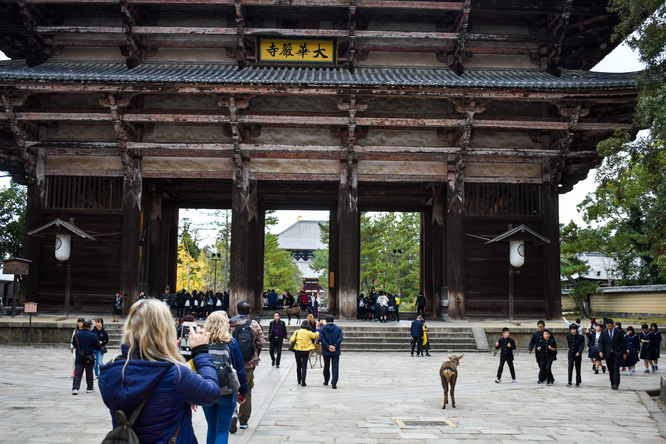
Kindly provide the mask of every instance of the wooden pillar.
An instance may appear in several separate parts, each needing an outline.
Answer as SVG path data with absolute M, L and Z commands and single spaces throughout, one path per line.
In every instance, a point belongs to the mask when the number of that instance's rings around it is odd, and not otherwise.
M 138 295 L 139 277 L 139 253 L 141 234 L 142 177 L 140 160 L 125 158 L 124 161 L 126 170 L 123 191 L 123 226 L 121 243 L 120 282 L 121 291 L 127 294 L 126 310 L 135 302 Z
M 356 303 L 359 292 L 360 268 L 360 217 L 358 206 L 357 164 L 348 165 L 342 162 L 341 176 L 338 188 L 338 237 L 338 256 L 338 273 L 335 277 L 337 288 L 338 317 L 342 319 L 356 319 Z
M 179 208 L 172 205 L 164 206 L 164 218 L 163 225 L 166 238 L 166 243 L 165 241 L 167 257 L 165 260 L 167 264 L 166 270 L 167 276 L 167 282 L 171 289 L 182 290 L 176 288 L 177 280 L 178 241 L 179 212 Z
M 252 311 L 262 308 L 255 305 L 255 293 L 257 273 L 257 257 L 259 249 L 257 245 L 258 230 L 257 211 L 257 192 L 256 183 L 251 183 L 249 179 L 249 159 L 245 159 L 239 166 L 232 183 L 232 212 L 230 274 L 230 315 L 234 315 L 237 301 L 246 300 L 253 304 Z
M 337 211 L 329 211 L 329 266 L 328 270 L 329 274 L 328 299 L 328 309 L 329 313 L 333 314 L 337 317 L 339 313 L 337 309 L 337 287 L 338 289 L 337 278 L 338 274 L 337 267 L 338 262 L 337 259 L 338 255 L 337 244 L 338 246 L 337 237 L 338 233 L 337 224 Z
M 45 159 L 46 155 L 44 149 L 38 149 L 35 170 L 35 174 L 28 184 L 27 194 L 26 217 L 26 233 L 41 226 L 44 222 L 43 214 L 45 205 L 46 184 L 45 171 Z M 43 238 L 36 236 L 29 236 L 26 234 L 25 237 L 23 256 L 33 262 L 30 265 L 30 273 L 26 278 L 26 292 L 24 292 L 25 300 L 40 302 L 38 296 L 41 278 L 42 248 Z
M 423 293 L 427 302 L 426 313 L 430 313 L 433 309 L 434 305 L 433 294 L 433 282 L 431 278 L 433 269 L 432 258 L 432 231 L 430 221 L 432 217 L 431 209 L 421 213 L 420 232 L 420 289 Z
M 447 189 L 446 234 L 447 285 L 449 302 L 449 319 L 463 319 L 465 315 L 465 295 L 464 291 L 465 275 L 465 224 L 464 201 L 464 169 L 459 165 L 457 171 L 450 171 Z
M 431 273 L 430 277 L 433 294 L 432 314 L 436 317 L 441 317 L 443 309 L 446 313 L 447 308 L 441 306 L 442 298 L 442 290 L 445 278 L 444 257 L 444 204 L 442 195 L 443 187 L 443 183 L 432 184 L 433 188 L 432 206 L 431 217 L 429 221 L 430 226 L 431 262 Z
M 252 237 L 256 243 L 254 247 L 255 253 L 254 258 L 254 279 L 253 294 L 254 298 L 250 301 L 252 305 L 252 312 L 258 315 L 262 313 L 263 301 L 262 295 L 264 288 L 264 258 L 265 236 L 265 210 L 261 207 L 257 212 L 257 217 L 251 223 L 251 228 L 255 233 Z
M 149 295 L 153 297 L 161 297 L 167 285 L 172 290 L 176 289 L 168 285 L 168 265 L 169 261 L 168 242 L 168 230 L 169 214 L 164 207 L 168 201 L 156 187 L 154 183 L 150 186 L 150 206 L 148 210 L 149 226 L 148 252 L 144 257 L 148 262 L 149 290 Z
M 550 240 L 550 243 L 544 244 L 543 248 L 544 260 L 544 294 L 547 319 L 560 319 L 562 314 L 561 303 L 560 262 L 559 219 L 559 205 L 557 185 L 546 184 L 541 187 L 543 210 L 543 235 Z

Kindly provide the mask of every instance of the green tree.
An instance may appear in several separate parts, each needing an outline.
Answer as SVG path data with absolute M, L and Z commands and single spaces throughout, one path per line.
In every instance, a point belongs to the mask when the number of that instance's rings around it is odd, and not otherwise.
M 188 218 L 183 218 L 181 222 L 182 226 L 180 233 L 180 238 L 178 242 L 183 244 L 185 249 L 188 253 L 194 260 L 198 260 L 201 250 L 197 243 L 199 242 L 198 235 L 198 229 L 194 227 L 192 221 Z
M 596 230 L 588 228 L 581 229 L 572 221 L 567 226 L 560 224 L 561 274 L 566 280 L 565 286 L 569 288 L 571 297 L 581 313 L 587 315 L 586 311 L 583 305 L 589 295 L 597 293 L 597 284 L 593 282 L 576 279 L 577 277 L 588 271 L 590 267 L 586 262 L 580 259 L 579 254 L 584 252 L 597 251 L 601 240 Z
M 302 276 L 291 253 L 280 248 L 277 235 L 272 234 L 267 231 L 264 238 L 264 288 L 279 289 L 283 291 L 289 291 L 292 293 L 302 288 Z M 277 223 L 277 218 L 273 216 L 274 211 L 267 211 L 265 220 L 266 230 Z
M 11 180 L 9 187 L 3 187 L 0 191 L 0 259 L 6 259 L 13 256 L 22 256 L 23 250 L 26 229 L 25 220 L 27 200 L 27 192 L 26 187 L 19 185 Z
M 578 208 L 584 211 L 585 222 L 596 224 L 608 241 L 602 247 L 617 255 L 622 277 L 620 284 L 666 283 L 666 222 L 663 217 L 666 209 L 666 179 L 665 175 L 666 157 L 664 146 L 666 139 L 666 52 L 666 4 L 661 0 L 611 0 L 609 9 L 619 15 L 620 22 L 615 29 L 614 40 L 626 39 L 627 44 L 639 53 L 639 57 L 646 67 L 638 79 L 639 93 L 636 106 L 635 125 L 650 131 L 633 143 L 629 132 L 618 131 L 610 138 L 600 143 L 597 148 L 604 161 L 595 176 L 599 186 Z

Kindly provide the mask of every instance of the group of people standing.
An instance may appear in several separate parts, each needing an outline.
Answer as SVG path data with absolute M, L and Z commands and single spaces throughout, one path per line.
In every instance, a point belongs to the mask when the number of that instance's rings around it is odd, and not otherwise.
M 309 294 L 304 290 L 299 291 L 296 299 L 289 291 L 284 291 L 278 295 L 277 289 L 268 289 L 262 295 L 264 303 L 263 308 L 273 310 L 278 309 L 289 308 L 299 306 L 301 311 L 305 311 L 317 317 L 319 316 L 319 302 L 316 294 Z
M 73 356 L 73 369 L 72 376 L 73 380 L 72 391 L 72 395 L 78 395 L 84 371 L 86 378 L 86 392 L 90 393 L 94 392 L 94 384 L 93 380 L 98 378 L 99 373 L 99 369 L 103 364 L 103 357 L 107 352 L 107 345 L 109 338 L 108 334 L 104 328 L 104 322 L 102 318 L 95 319 L 94 324 L 92 320 L 81 318 L 77 319 L 77 326 L 73 332 L 70 345 L 70 351 Z
M 636 365 L 642 358 L 645 363 L 646 373 L 657 371 L 661 338 L 656 322 L 649 327 L 645 323 L 641 327 L 643 331 L 639 337 L 631 326 L 624 331 L 620 322 L 615 322 L 611 319 L 604 319 L 603 323 L 597 323 L 593 317 L 588 327 L 584 332 L 579 319 L 569 325 L 569 332 L 566 336 L 567 342 L 568 376 L 567 385 L 573 385 L 573 375 L 574 369 L 576 374 L 575 384 L 578 388 L 582 382 L 581 369 L 583 356 L 587 350 L 589 359 L 593 362 L 592 369 L 595 374 L 608 370 L 611 388 L 617 390 L 620 384 L 620 372 L 627 369 L 627 375 L 632 375 Z M 558 349 L 557 344 L 550 330 L 546 329 L 544 320 L 537 322 L 537 329 L 532 335 L 528 348 L 528 354 L 534 352 L 539 369 L 537 383 L 551 385 L 556 381 L 552 372 L 552 364 L 557 359 Z M 501 353 L 496 382 L 500 384 L 504 366 L 508 365 L 512 378 L 512 382 L 516 382 L 516 374 L 513 364 L 516 345 L 508 328 L 504 328 L 502 337 L 495 342 L 495 353 Z M 587 337 L 587 348 L 586 343 L 584 333 Z

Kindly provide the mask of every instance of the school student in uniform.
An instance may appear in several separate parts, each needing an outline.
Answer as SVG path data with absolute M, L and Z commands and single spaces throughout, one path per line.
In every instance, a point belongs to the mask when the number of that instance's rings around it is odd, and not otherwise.
M 544 329 L 543 332 L 543 337 L 538 344 L 537 351 L 541 353 L 539 383 L 546 382 L 548 386 L 554 384 L 554 378 L 552 372 L 552 364 L 557 358 L 557 350 L 556 341 L 552 338 L 550 330 Z
M 566 336 L 568 344 L 568 385 L 571 386 L 574 366 L 576 371 L 576 387 L 579 387 L 582 381 L 581 374 L 582 355 L 585 348 L 585 338 L 579 332 L 579 326 L 573 322 L 569 327 L 570 333 Z
M 516 350 L 516 344 L 513 338 L 510 337 L 510 330 L 506 327 L 502 329 L 503 335 L 495 344 L 495 354 L 499 349 L 500 357 L 500 361 L 497 373 L 496 383 L 500 383 L 505 362 L 507 363 L 509 368 L 513 383 L 517 382 L 513 363 L 514 357 L 514 350 Z

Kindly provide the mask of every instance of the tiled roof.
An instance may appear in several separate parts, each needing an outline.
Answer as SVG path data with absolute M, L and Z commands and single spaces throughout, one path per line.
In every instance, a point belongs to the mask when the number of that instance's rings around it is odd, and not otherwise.
M 279 247 L 286 250 L 308 250 L 327 249 L 327 246 L 321 242 L 321 235 L 319 225 L 320 221 L 299 221 L 277 235 L 278 239 Z
M 0 61 L 0 82 L 42 81 L 47 82 L 126 83 L 226 84 L 253 85 L 359 86 L 418 87 L 438 87 L 538 89 L 614 89 L 635 87 L 635 73 L 604 73 L 574 70 L 563 70 L 560 78 L 538 69 L 527 70 L 509 69 L 468 69 L 460 77 L 448 68 L 414 67 L 359 67 L 352 73 L 345 69 L 284 67 L 249 67 L 239 70 L 236 65 L 213 63 L 169 63 L 145 62 L 130 71 L 123 63 L 74 61 L 51 61 L 29 68 L 23 60 Z

